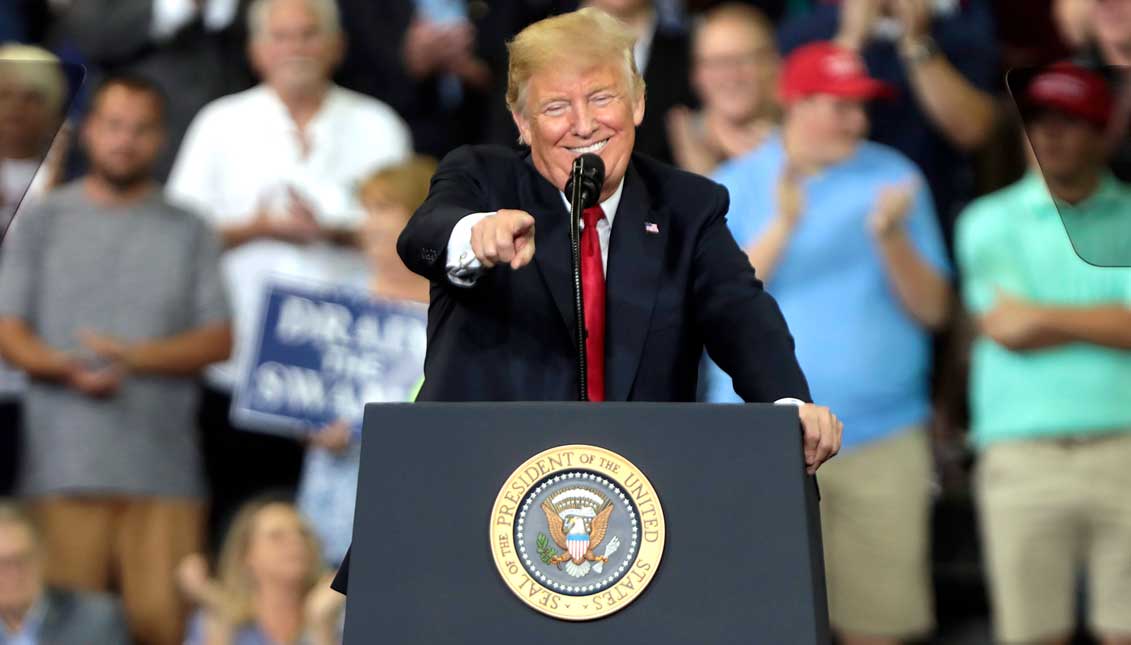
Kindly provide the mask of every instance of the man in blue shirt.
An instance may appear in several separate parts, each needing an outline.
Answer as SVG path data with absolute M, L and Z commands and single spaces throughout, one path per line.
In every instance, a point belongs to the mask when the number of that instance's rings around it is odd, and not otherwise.
M 822 471 L 822 519 L 831 620 L 845 644 L 894 642 L 926 634 L 933 624 L 929 575 L 928 520 L 932 471 L 925 425 L 930 413 L 929 394 L 930 342 L 928 330 L 944 323 L 951 298 L 950 271 L 927 185 L 913 163 L 891 148 L 864 140 L 868 126 L 866 101 L 890 94 L 890 86 L 869 77 L 858 54 L 830 43 L 815 43 L 797 50 L 785 63 L 780 90 L 786 110 L 781 131 L 756 151 L 725 164 L 715 176 L 731 192 L 730 229 L 780 305 L 794 335 L 798 359 L 809 380 L 813 396 L 835 408 L 845 423 L 842 457 Z M 710 401 L 736 401 L 729 378 L 712 366 Z
M 993 94 L 1003 87 L 991 4 L 985 0 L 843 0 L 823 3 L 785 23 L 779 31 L 779 46 L 784 55 L 807 43 L 828 39 L 860 53 L 872 75 L 891 84 L 899 91 L 894 99 L 868 106 L 873 127 L 868 138 L 899 150 L 913 161 L 924 174 L 947 240 L 957 213 L 974 194 L 974 173 L 968 154 L 984 145 L 994 130 L 998 112 Z

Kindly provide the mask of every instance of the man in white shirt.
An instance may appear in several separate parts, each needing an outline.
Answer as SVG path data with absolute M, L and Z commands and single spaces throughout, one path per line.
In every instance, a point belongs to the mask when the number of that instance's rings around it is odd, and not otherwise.
M 204 108 L 189 128 L 167 185 L 170 197 L 201 212 L 222 233 L 226 250 L 221 263 L 235 312 L 236 340 L 232 361 L 211 368 L 201 414 L 206 433 L 206 452 L 224 463 L 211 463 L 212 485 L 226 491 L 222 506 L 234 505 L 265 488 L 297 486 L 303 447 L 286 439 L 227 432 L 231 393 L 251 352 L 267 284 L 278 276 L 338 284 L 367 269 L 359 252 L 345 245 L 364 214 L 354 195 L 357 182 L 378 168 L 404 159 L 411 151 L 410 133 L 401 118 L 385 104 L 337 86 L 329 78 L 342 57 L 343 45 L 337 7 L 333 0 L 256 0 L 248 10 L 251 60 L 263 82 L 252 89 L 219 99 Z M 226 509 L 214 504 L 214 519 L 223 519 Z

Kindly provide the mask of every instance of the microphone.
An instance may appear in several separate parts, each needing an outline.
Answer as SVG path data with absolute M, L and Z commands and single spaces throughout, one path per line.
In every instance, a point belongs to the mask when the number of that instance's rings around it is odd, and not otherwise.
M 588 208 L 597 204 L 604 181 L 605 171 L 603 160 L 596 153 L 586 153 L 579 156 L 574 160 L 570 179 L 566 182 L 565 193 L 571 204 L 580 203 L 582 209 Z
M 565 193 L 571 207 L 570 228 L 571 258 L 575 315 L 577 334 L 576 341 L 578 380 L 578 401 L 588 401 L 586 335 L 580 263 L 580 223 L 583 210 L 598 204 L 605 174 L 604 161 L 595 153 L 586 153 L 575 158 L 571 171 L 571 176 L 565 187 Z

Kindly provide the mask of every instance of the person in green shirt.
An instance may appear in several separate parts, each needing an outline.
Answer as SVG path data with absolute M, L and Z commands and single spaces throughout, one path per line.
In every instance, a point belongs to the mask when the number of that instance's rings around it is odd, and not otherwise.
M 1131 217 L 1131 190 L 1108 173 L 1103 132 L 1112 112 L 1112 95 L 1102 78 L 1081 68 L 1060 63 L 1036 76 L 1023 95 L 1022 105 L 1032 150 L 1030 172 L 1016 184 L 975 201 L 961 214 L 956 227 L 956 254 L 962 280 L 962 296 L 979 332 L 972 349 L 970 392 L 972 439 L 979 452 L 977 493 L 997 641 L 1008 643 L 1067 643 L 1075 627 L 1078 573 L 1086 573 L 1088 626 L 1104 644 L 1131 643 L 1131 390 L 1131 269 L 1092 265 L 1078 254 L 1080 239 L 1071 239 L 1069 232 L 1087 230 L 1093 245 L 1104 237 L 1096 232 L 1104 221 L 1113 225 L 1108 236 L 1113 244 L 1120 243 L 1117 223 Z

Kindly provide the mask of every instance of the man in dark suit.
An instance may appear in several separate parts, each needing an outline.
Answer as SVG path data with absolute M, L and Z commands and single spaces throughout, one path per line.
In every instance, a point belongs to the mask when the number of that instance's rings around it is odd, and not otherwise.
M 804 432 L 805 460 L 810 474 L 840 449 L 841 424 L 829 409 L 809 403 L 808 387 L 795 358 L 791 336 L 775 301 L 763 290 L 749 262 L 726 228 L 727 192 L 712 182 L 633 153 L 635 129 L 644 116 L 644 86 L 632 56 L 633 37 L 616 19 L 592 8 L 534 23 L 511 43 L 507 100 L 528 154 L 495 147 L 460 148 L 443 160 L 427 198 L 399 238 L 398 251 L 408 267 L 433 281 L 424 382 L 418 400 L 568 400 L 578 398 L 567 210 L 563 191 L 574 159 L 585 152 L 598 153 L 607 168 L 598 206 L 586 209 L 580 245 L 585 302 L 588 398 L 595 401 L 694 401 L 698 366 L 705 345 L 713 359 L 731 375 L 743 400 L 797 404 Z M 344 591 L 347 563 L 335 585 Z
M 30 519 L 15 505 L 0 500 L 0 613 L 0 643 L 39 643 L 45 645 L 77 643 L 97 643 L 101 645 L 126 645 L 130 642 L 123 614 L 118 603 L 106 595 L 44 588 L 43 575 L 45 554 L 40 544 L 39 534 Z
M 185 132 L 199 110 L 214 99 L 253 86 L 254 78 L 245 53 L 247 40 L 246 14 L 251 0 L 199 0 L 181 3 L 156 2 L 152 0 L 62 0 L 50 4 L 54 13 L 50 39 L 56 47 L 75 47 L 91 69 L 90 86 L 97 86 L 103 78 L 117 74 L 139 75 L 157 83 L 167 95 L 167 144 L 157 162 L 156 176 L 163 181 L 168 175 Z

